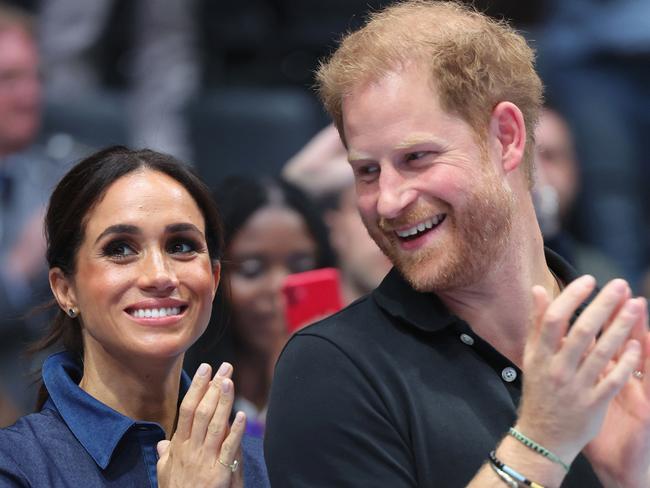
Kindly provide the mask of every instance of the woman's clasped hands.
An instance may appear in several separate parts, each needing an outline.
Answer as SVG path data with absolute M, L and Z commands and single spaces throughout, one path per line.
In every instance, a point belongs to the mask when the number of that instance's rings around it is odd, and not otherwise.
M 232 380 L 232 365 L 223 363 L 211 381 L 211 367 L 205 363 L 199 367 L 190 387 L 180 406 L 176 430 L 171 439 L 159 442 L 158 447 L 159 460 L 157 466 L 158 480 L 160 488 L 178 488 L 183 487 L 202 488 L 243 487 L 243 475 L 240 445 L 244 433 L 246 421 L 243 412 L 237 412 L 231 426 L 229 421 L 234 399 L 234 388 Z
M 614 280 L 606 285 L 570 325 L 575 313 L 594 291 L 596 285 L 593 277 L 586 275 L 569 284 L 556 299 L 551 300 L 543 287 L 533 287 L 535 315 L 524 353 L 523 363 L 525 378 L 517 429 L 548 449 L 568 464 L 583 450 L 603 485 L 634 488 L 650 486 L 650 342 L 647 301 L 642 298 L 632 298 L 629 286 L 622 280 Z

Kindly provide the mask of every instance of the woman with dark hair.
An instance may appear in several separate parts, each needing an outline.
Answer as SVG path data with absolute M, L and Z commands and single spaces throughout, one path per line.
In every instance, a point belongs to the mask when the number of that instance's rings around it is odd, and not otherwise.
M 261 452 L 254 440 L 242 439 L 246 417 L 240 412 L 229 422 L 233 399 L 232 367 L 225 362 L 212 379 L 210 365 L 200 365 L 192 382 L 181 369 L 185 352 L 206 329 L 220 276 L 222 233 L 218 212 L 205 185 L 186 167 L 170 156 L 147 150 L 134 151 L 118 146 L 101 151 L 80 162 L 65 175 L 52 194 L 45 222 L 50 285 L 59 309 L 48 334 L 35 349 L 61 345 L 64 351 L 49 357 L 44 364 L 37 412 L 0 431 L 0 486 L 202 486 L 219 487 L 243 486 L 242 471 L 247 486 L 267 486 Z
M 284 304 L 281 289 L 288 274 L 334 265 L 335 260 L 321 216 L 309 198 L 295 186 L 280 179 L 257 180 L 243 177 L 233 177 L 225 180 L 216 191 L 215 196 L 224 221 L 225 250 L 223 263 L 229 286 L 223 287 L 218 293 L 212 320 L 205 336 L 190 352 L 188 361 L 193 365 L 222 358 L 233 362 L 238 394 L 234 407 L 245 412 L 248 419 L 248 433 L 261 436 L 263 432 L 266 408 L 275 362 L 287 338 Z M 225 330 L 225 335 L 215 348 L 215 341 Z

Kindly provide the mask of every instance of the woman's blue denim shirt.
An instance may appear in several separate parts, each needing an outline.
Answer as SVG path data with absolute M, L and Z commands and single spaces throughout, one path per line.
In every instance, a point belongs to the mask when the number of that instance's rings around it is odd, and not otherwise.
M 48 399 L 40 412 L 23 417 L 13 426 L 0 430 L 0 487 L 67 487 L 74 486 L 95 487 L 118 486 L 157 487 L 156 466 L 158 458 L 156 444 L 166 436 L 160 424 L 133 420 L 108 407 L 88 394 L 78 386 L 81 376 L 80 366 L 66 351 L 49 357 L 43 365 L 43 380 L 49 394 Z M 258 439 L 245 437 L 242 443 L 245 488 L 269 487 L 263 458 L 261 443 Z M 191 378 L 183 371 L 181 381 L 181 399 L 189 387 Z

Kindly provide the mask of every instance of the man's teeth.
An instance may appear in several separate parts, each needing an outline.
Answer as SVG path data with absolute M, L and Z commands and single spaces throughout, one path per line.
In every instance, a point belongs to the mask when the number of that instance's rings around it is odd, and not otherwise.
M 443 217 L 442 215 L 438 215 L 434 217 L 418 224 L 408 229 L 401 231 L 396 231 L 397 235 L 402 238 L 410 237 L 426 230 L 428 230 L 439 224 Z
M 147 309 L 137 309 L 130 312 L 133 317 L 140 318 L 156 318 L 176 315 L 180 315 L 180 307 L 168 307 L 170 308 Z

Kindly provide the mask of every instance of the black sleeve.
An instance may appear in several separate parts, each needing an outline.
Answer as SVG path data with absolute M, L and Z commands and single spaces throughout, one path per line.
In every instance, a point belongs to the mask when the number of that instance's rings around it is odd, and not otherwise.
M 286 488 L 294 487 L 331 488 L 389 486 L 395 488 L 417 486 L 412 457 L 404 434 L 397 431 L 385 403 L 373 383 L 376 379 L 361 371 L 352 358 L 336 345 L 324 338 L 304 333 L 293 337 L 283 352 L 276 368 L 269 406 L 264 449 L 271 485 Z

